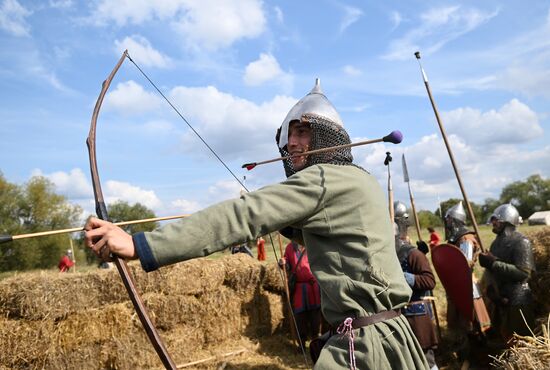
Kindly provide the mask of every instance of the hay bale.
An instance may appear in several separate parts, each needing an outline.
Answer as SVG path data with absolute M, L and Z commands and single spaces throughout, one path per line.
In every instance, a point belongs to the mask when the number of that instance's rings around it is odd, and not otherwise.
M 533 246 L 533 252 L 535 261 L 536 271 L 532 276 L 529 283 L 533 293 L 536 302 L 540 312 L 546 315 L 550 310 L 550 295 L 547 287 L 550 286 L 550 227 L 546 227 L 541 230 L 527 235 L 531 241 Z
M 536 369 L 539 370 L 550 369 L 550 338 L 549 334 L 550 320 L 549 314 L 546 326 L 542 324 L 542 334 L 539 336 L 520 336 L 514 333 L 513 342 L 513 346 L 504 351 L 500 356 L 494 358 L 493 364 L 496 368 L 510 370 Z
M 0 368 L 49 369 L 86 368 L 128 369 L 161 367 L 160 361 L 152 348 L 116 271 L 98 270 L 82 274 L 60 274 L 56 272 L 45 272 L 25 274 L 0 281 L 0 339 L 4 347 L 0 354 Z M 258 338 L 275 333 L 284 320 L 283 299 L 275 290 L 281 290 L 282 284 L 274 282 L 278 267 L 261 263 L 243 254 L 236 254 L 217 260 L 199 259 L 182 263 L 146 275 L 137 263 L 131 263 L 130 267 L 149 313 L 174 360 L 179 363 L 192 360 L 207 352 L 209 348 L 225 348 L 240 338 Z

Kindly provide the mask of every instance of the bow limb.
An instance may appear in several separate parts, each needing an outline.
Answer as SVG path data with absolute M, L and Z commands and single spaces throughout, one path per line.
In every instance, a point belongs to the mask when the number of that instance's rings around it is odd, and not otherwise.
M 145 306 L 136 288 L 133 278 L 125 261 L 114 254 L 112 258 L 122 279 L 133 305 L 144 328 L 149 339 L 166 369 L 177 369 L 176 365 L 171 358 L 163 342 L 149 316 Z M 104 220 L 108 220 L 108 214 L 101 188 L 97 165 L 95 145 L 97 119 L 104 98 L 112 80 L 127 56 L 127 51 L 125 51 L 114 68 L 102 85 L 102 88 L 93 111 L 89 134 L 86 141 L 88 148 L 92 182 L 96 206 L 96 212 L 98 217 Z

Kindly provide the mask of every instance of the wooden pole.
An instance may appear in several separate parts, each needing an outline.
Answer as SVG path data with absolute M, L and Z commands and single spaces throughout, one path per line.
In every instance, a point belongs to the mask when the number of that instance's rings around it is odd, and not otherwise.
M 482 252 L 486 252 L 482 242 L 478 226 L 464 187 L 452 151 L 441 119 L 429 85 L 427 76 L 420 62 L 420 53 L 416 51 L 415 55 L 419 63 L 425 85 L 436 119 L 444 141 L 457 180 L 472 223 Z
M 297 327 L 296 329 L 297 324 L 294 317 L 292 304 L 291 301 L 289 288 L 288 283 L 286 267 L 286 263 L 282 265 L 283 277 L 284 286 L 287 300 L 288 308 L 290 311 L 291 317 L 291 321 L 290 325 L 291 329 L 291 334 L 294 339 L 292 340 L 296 340 L 302 348 L 302 344 L 301 339 L 298 334 Z M 281 258 L 284 258 L 284 254 L 282 241 L 280 232 L 277 235 Z

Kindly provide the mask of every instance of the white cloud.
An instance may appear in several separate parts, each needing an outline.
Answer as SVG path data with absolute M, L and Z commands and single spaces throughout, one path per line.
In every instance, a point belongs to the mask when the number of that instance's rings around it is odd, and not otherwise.
M 120 55 L 123 51 L 127 49 L 129 54 L 138 64 L 150 67 L 168 68 L 172 63 L 170 58 L 152 47 L 149 41 L 144 37 L 137 35 L 132 35 L 134 36 L 124 38 L 123 41 L 115 40 L 115 50 L 117 55 Z
M 155 110 L 161 106 L 162 102 L 161 98 L 157 95 L 153 93 L 145 91 L 143 87 L 131 79 L 130 81 L 118 83 L 115 89 L 108 93 L 105 100 L 105 109 L 113 109 L 125 114 L 139 114 Z
M 458 6 L 450 6 L 444 7 L 433 8 L 420 15 L 419 26 L 411 30 L 402 37 L 394 40 L 390 42 L 389 50 L 381 58 L 391 60 L 402 60 L 409 59 L 412 54 L 421 48 L 426 56 L 438 50 L 448 43 L 477 28 L 490 20 L 498 14 L 498 9 L 491 13 L 487 13 L 474 8 L 465 8 Z
M 394 161 L 390 162 L 394 195 L 394 199 L 403 201 L 408 204 L 408 190 L 403 178 L 401 156 L 405 153 L 411 186 L 419 209 L 436 210 L 438 197 L 443 201 L 452 198 L 462 198 L 447 150 L 440 135 L 433 134 L 422 137 L 419 141 L 408 146 L 398 146 L 378 143 L 354 148 L 355 161 L 373 174 L 383 188 L 387 189 L 387 167 L 382 165 L 387 150 L 391 152 Z M 540 149 L 522 149 L 520 145 L 511 144 L 494 146 L 487 150 L 480 146 L 471 146 L 469 141 L 452 134 L 448 136 L 451 149 L 469 199 L 480 204 L 487 198 L 498 198 L 503 187 L 514 181 L 522 181 L 529 176 L 537 173 L 547 177 L 550 172 L 550 145 Z M 353 141 L 365 140 L 365 138 L 353 138 Z
M 100 25 L 113 21 L 119 26 L 123 26 L 127 24 L 139 24 L 156 19 L 165 20 L 172 18 L 184 5 L 184 1 L 177 0 L 153 1 L 115 0 L 100 0 L 89 19 Z
M 399 12 L 395 11 L 394 11 L 390 13 L 390 20 L 392 24 L 392 30 L 394 30 L 399 27 L 399 26 L 403 20 L 401 15 Z
M 530 97 L 539 95 L 550 99 L 550 89 L 547 88 L 550 86 L 550 71 L 542 65 L 532 65 L 529 67 L 509 67 L 497 77 L 500 77 L 495 81 L 494 85 L 512 91 L 518 91 L 525 95 Z
M 199 1 L 186 3 L 185 10 L 172 24 L 175 29 L 179 31 L 190 47 L 194 49 L 205 49 L 214 50 L 231 46 L 235 42 L 244 38 L 254 38 L 262 34 L 266 26 L 266 20 L 263 11 L 261 2 L 256 0 L 228 0 L 221 2 L 214 0 L 203 0 Z
M 261 53 L 259 59 L 247 65 L 243 79 L 246 84 L 250 86 L 257 86 L 274 79 L 281 78 L 285 78 L 285 73 L 281 69 L 278 62 L 274 56 L 270 54 Z
M 50 180 L 55 185 L 56 191 L 72 200 L 93 197 L 93 190 L 91 185 L 88 181 L 87 177 L 80 168 L 74 168 L 69 173 L 60 171 L 49 174 L 44 174 L 41 170 L 37 169 L 32 171 L 32 176 L 43 176 Z
M 360 76 L 362 73 L 363 72 L 359 69 L 355 67 L 350 65 L 347 65 L 342 68 L 342 69 L 345 74 L 349 76 Z
M 175 87 L 170 94 L 170 99 L 186 113 L 186 117 L 199 133 L 207 138 L 210 145 L 220 154 L 231 154 L 232 159 L 237 159 L 245 154 L 249 156 L 253 154 L 274 152 L 275 148 L 274 141 L 275 130 L 279 127 L 287 112 L 297 100 L 286 96 L 276 96 L 270 101 L 259 104 L 221 92 L 213 86 L 201 88 Z M 182 137 L 184 150 L 191 153 L 204 153 L 203 145 L 192 132 L 188 132 Z
M 282 24 L 283 22 L 284 24 L 284 14 L 281 8 L 277 6 L 275 6 L 274 9 L 275 15 L 278 22 Z
M 513 99 L 498 110 L 490 110 L 486 112 L 467 107 L 454 110 L 443 114 L 449 132 L 460 136 L 468 143 L 485 147 L 488 149 L 493 145 L 500 144 L 522 143 L 538 137 L 543 134 L 543 130 L 540 124 L 536 113 L 532 111 L 529 107 L 516 99 Z
M 177 199 L 173 201 L 172 201 L 170 205 L 170 209 L 174 212 L 176 213 L 191 214 L 196 212 L 202 209 L 203 208 L 198 202 L 190 200 L 182 199 Z
M 30 34 L 30 27 L 24 19 L 33 13 L 31 12 L 19 4 L 18 0 L 5 0 L 0 7 L 0 28 L 13 35 L 18 37 L 29 36 Z
M 49 5 L 53 8 L 69 8 L 73 6 L 74 4 L 72 0 L 50 0 L 49 3 Z
M 130 204 L 139 203 L 151 209 L 155 210 L 162 206 L 162 203 L 156 195 L 154 191 L 150 190 L 145 190 L 125 182 L 122 182 L 111 180 L 105 182 L 104 190 L 105 200 L 108 205 L 120 200 L 128 202 Z
M 354 23 L 358 21 L 361 16 L 363 15 L 363 11 L 361 9 L 349 6 L 344 6 L 344 13 L 345 13 L 340 25 L 339 29 L 339 33 L 342 34 L 349 27 Z
M 227 0 L 222 2 L 215 0 L 192 1 L 188 0 L 145 1 L 139 2 L 131 0 L 101 0 L 90 16 L 90 20 L 98 25 L 102 25 L 112 21 L 121 27 L 128 23 L 135 24 L 141 24 L 151 21 L 160 21 L 170 24 L 186 42 L 187 47 L 196 50 L 214 50 L 228 47 L 240 39 L 258 37 L 264 30 L 266 26 L 266 20 L 260 0 Z

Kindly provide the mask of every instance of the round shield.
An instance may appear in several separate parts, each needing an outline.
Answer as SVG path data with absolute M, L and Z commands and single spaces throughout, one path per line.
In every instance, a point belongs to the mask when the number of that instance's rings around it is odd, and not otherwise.
M 441 244 L 431 249 L 432 262 L 442 284 L 449 298 L 456 307 L 459 313 L 469 321 L 473 321 L 473 296 L 472 273 L 466 258 L 460 249 L 453 245 L 449 244 Z

